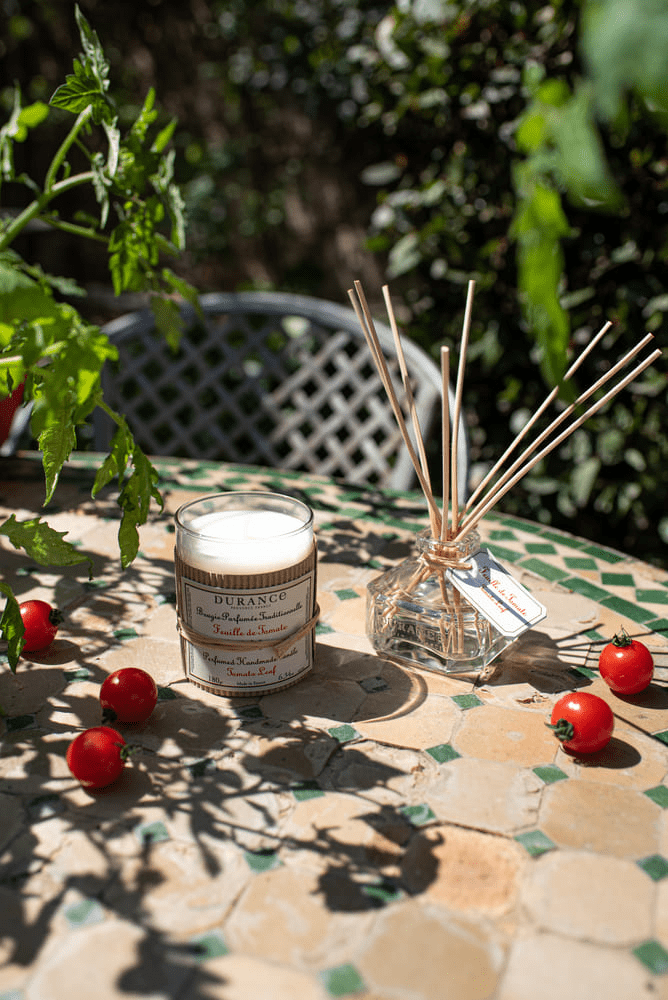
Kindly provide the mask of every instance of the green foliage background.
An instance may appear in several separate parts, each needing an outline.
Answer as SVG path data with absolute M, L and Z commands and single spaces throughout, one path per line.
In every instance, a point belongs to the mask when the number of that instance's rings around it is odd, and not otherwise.
M 556 0 L 550 5 L 516 0 L 406 0 L 393 3 L 358 0 L 205 0 L 126 5 L 91 0 L 80 5 L 109 50 L 113 72 L 124 88 L 118 117 L 131 119 L 150 84 L 179 123 L 175 133 L 177 179 L 183 184 L 189 217 L 189 252 L 175 269 L 201 288 L 279 287 L 345 300 L 351 279 L 389 281 L 406 331 L 435 356 L 444 341 L 457 353 L 468 278 L 477 282 L 465 399 L 476 468 L 492 462 L 558 379 L 578 348 L 608 318 L 614 328 L 562 396 L 585 388 L 648 330 L 666 347 L 668 178 L 667 144 L 668 10 L 664 0 Z M 604 411 L 591 420 L 504 499 L 505 508 L 666 565 L 668 458 L 665 369 L 661 361 Z M 67 4 L 27 2 L 6 17 L 4 73 L 17 75 L 34 100 L 50 87 L 49 72 L 69 62 L 76 43 Z M 94 262 L 77 260 L 75 278 L 95 280 Z M 26 158 L 40 157 L 40 150 L 26 148 Z

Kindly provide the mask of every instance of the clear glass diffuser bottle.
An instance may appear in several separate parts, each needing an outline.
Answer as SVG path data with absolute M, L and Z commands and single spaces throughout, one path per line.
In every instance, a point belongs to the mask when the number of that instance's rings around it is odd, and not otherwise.
M 367 589 L 367 633 L 375 649 L 383 655 L 406 664 L 448 674 L 490 675 L 494 670 L 489 666 L 495 658 L 515 640 L 502 634 L 460 594 L 447 577 L 446 569 L 466 565 L 466 560 L 480 549 L 480 536 L 475 530 L 454 541 L 442 542 L 428 530 L 416 536 L 417 554 L 406 559 L 371 582 Z

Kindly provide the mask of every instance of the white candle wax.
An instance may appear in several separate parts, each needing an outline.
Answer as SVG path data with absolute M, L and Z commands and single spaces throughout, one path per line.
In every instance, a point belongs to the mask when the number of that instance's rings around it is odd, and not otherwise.
M 296 564 L 308 556 L 313 546 L 313 524 L 306 524 L 296 516 L 269 510 L 239 510 L 214 511 L 194 518 L 188 525 L 189 531 L 183 541 L 182 558 L 195 568 L 219 574 L 254 574 L 277 571 Z

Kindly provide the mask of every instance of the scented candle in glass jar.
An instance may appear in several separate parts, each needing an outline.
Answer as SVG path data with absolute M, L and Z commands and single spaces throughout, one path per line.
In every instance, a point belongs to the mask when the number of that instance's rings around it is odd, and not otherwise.
M 314 537 L 312 509 L 300 501 L 280 494 L 257 492 L 230 492 L 204 497 L 186 504 L 177 510 L 175 560 L 177 611 L 184 670 L 190 680 L 209 691 L 228 696 L 265 693 L 285 688 L 305 676 L 313 667 L 315 648 L 317 551 Z

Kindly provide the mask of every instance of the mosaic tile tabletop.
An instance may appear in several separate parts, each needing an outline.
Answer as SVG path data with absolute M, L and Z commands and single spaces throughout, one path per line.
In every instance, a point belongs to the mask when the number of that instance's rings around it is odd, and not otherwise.
M 94 560 L 93 579 L 76 567 L 57 570 L 37 566 L 0 536 L 2 575 L 20 598 L 41 597 L 62 608 L 67 618 L 49 650 L 22 658 L 16 674 L 0 669 L 0 1000 L 105 1000 L 117 997 L 180 1000 L 513 1000 L 668 999 L 668 573 L 570 535 L 506 516 L 490 516 L 482 525 L 483 542 L 548 609 L 548 617 L 505 651 L 484 684 L 407 668 L 375 655 L 364 633 L 366 583 L 411 551 L 413 535 L 428 524 L 422 497 L 345 487 L 318 477 L 187 461 L 158 461 L 166 505 L 142 530 L 140 555 L 128 571 L 120 570 L 116 540 L 118 521 L 113 495 L 89 499 L 96 458 L 87 454 L 67 466 L 52 504 L 42 512 L 41 468 L 29 457 L 0 465 L 0 515 L 44 516 Z M 319 554 L 317 654 L 315 671 L 294 687 L 264 697 L 228 699 L 209 694 L 184 680 L 175 625 L 172 516 L 181 503 L 207 493 L 237 489 L 271 489 L 305 499 L 315 511 Z M 118 782 L 96 795 L 82 790 L 65 767 L 65 749 L 78 731 L 100 723 L 98 688 L 108 672 L 133 663 L 152 673 L 160 688 L 159 704 L 147 724 L 119 727 L 138 751 Z M 615 713 L 614 737 L 601 753 L 580 760 L 565 754 L 545 724 L 557 697 L 578 687 L 602 695 Z M 600 649 L 621 626 L 650 647 L 656 664 L 654 683 L 640 696 L 617 698 L 596 671 Z

